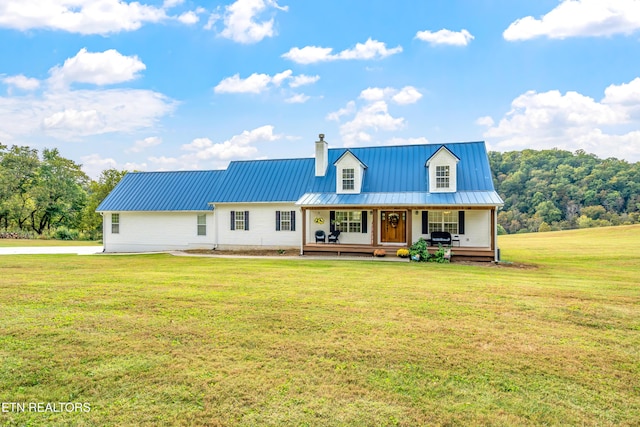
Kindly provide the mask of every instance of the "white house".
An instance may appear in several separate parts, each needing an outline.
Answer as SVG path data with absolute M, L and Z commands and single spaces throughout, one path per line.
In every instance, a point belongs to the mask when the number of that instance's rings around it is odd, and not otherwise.
M 410 245 L 421 237 L 430 239 L 434 232 L 446 232 L 450 235 L 454 256 L 477 257 L 497 260 L 497 209 L 504 203 L 494 189 L 485 144 L 478 142 L 329 149 L 323 134 L 315 144 L 315 158 L 243 161 L 232 161 L 226 170 L 214 171 L 154 172 L 128 173 L 97 209 L 104 217 L 104 244 L 106 252 L 133 252 L 196 248 L 219 249 L 266 248 L 299 249 L 302 254 L 321 252 L 372 252 L 376 249 L 385 249 L 391 252 Z M 336 242 L 329 243 L 328 235 L 340 231 Z

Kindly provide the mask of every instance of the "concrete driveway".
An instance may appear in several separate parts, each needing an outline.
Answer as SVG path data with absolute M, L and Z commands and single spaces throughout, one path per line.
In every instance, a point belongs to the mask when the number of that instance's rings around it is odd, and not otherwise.
M 47 246 L 37 247 L 0 247 L 0 255 L 20 255 L 43 254 L 68 254 L 87 255 L 99 253 L 102 253 L 104 247 L 100 246 Z

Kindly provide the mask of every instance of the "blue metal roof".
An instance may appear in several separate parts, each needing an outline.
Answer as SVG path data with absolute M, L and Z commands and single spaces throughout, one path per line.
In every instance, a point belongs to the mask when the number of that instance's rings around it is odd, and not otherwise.
M 353 148 L 347 149 L 366 166 L 361 194 L 336 195 L 336 161 L 347 152 L 346 148 L 329 149 L 326 176 L 315 177 L 315 160 L 311 158 L 276 160 L 232 161 L 227 170 L 217 171 L 151 172 L 129 173 L 96 210 L 101 211 L 153 211 L 203 210 L 208 209 L 207 203 L 239 203 L 284 202 L 310 206 L 323 204 L 328 205 L 499 205 L 503 203 L 494 189 L 488 158 L 484 142 L 457 143 Z M 460 159 L 456 166 L 457 176 L 457 193 L 428 194 L 429 185 L 426 161 L 443 146 Z
M 269 160 L 239 161 L 231 162 L 211 201 L 217 203 L 268 202 L 294 202 L 303 194 L 308 191 L 315 174 L 315 161 L 312 157 L 304 159 Z
M 97 208 L 97 212 L 106 211 L 197 211 L 210 210 L 211 208 L 208 204 L 212 199 L 213 193 L 225 171 L 178 171 L 174 172 L 131 172 L 126 174 L 119 183 Z

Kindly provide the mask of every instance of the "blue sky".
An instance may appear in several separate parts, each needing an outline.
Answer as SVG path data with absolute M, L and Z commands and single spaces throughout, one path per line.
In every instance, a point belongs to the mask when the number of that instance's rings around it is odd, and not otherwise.
M 557 148 L 640 162 L 640 0 L 350 0 L 298 1 L 274 0 L 203 1 L 195 0 L 1 0 L 0 13 L 0 141 L 6 145 L 27 145 L 33 148 L 58 148 L 62 155 L 81 164 L 92 178 L 107 168 L 142 170 L 218 169 L 237 159 L 310 157 L 318 134 L 323 132 L 331 147 L 341 147 L 485 140 L 492 151 Z

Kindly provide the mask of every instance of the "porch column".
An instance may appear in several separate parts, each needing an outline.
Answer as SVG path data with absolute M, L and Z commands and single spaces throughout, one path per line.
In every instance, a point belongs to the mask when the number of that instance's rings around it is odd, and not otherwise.
M 378 222 L 379 212 L 378 210 L 374 208 L 372 212 L 373 212 L 372 235 L 372 240 L 371 245 L 373 246 L 377 246 L 378 242 Z
M 413 212 L 412 209 L 408 209 L 406 212 L 407 217 L 405 235 L 405 240 L 408 246 L 412 245 L 411 239 L 412 241 L 412 216 Z
M 304 247 L 306 244 L 306 231 L 307 227 L 306 216 L 306 210 L 303 206 L 301 209 L 302 217 L 302 237 L 301 242 L 300 255 L 304 255 Z
M 497 238 L 497 210 L 495 207 L 491 209 L 491 248 L 494 252 L 494 261 L 498 261 Z

